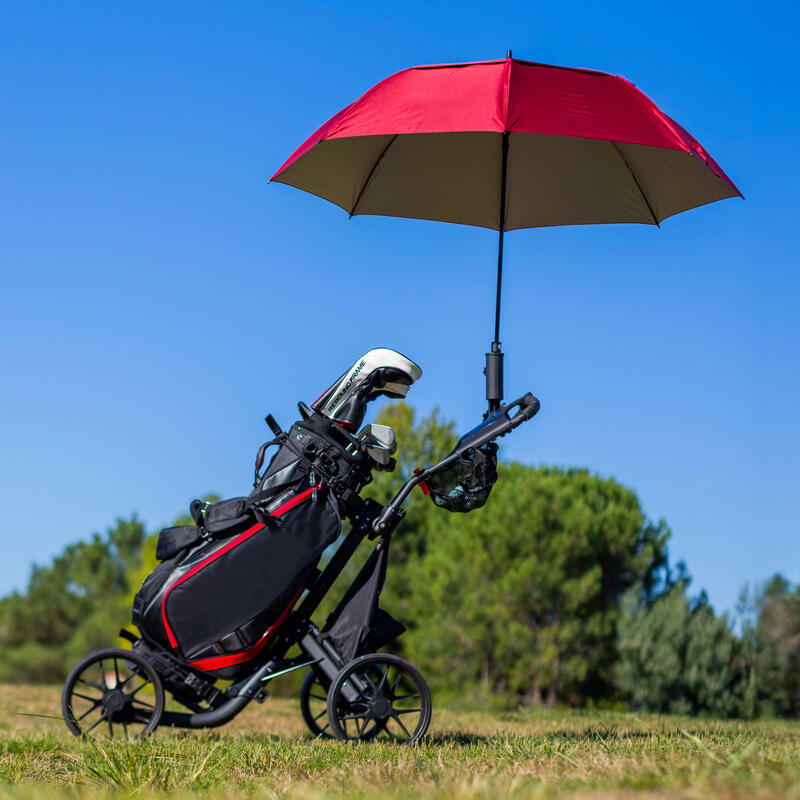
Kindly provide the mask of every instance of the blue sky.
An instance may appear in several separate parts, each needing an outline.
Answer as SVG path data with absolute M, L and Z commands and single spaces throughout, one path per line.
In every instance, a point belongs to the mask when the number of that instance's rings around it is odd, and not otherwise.
M 0 182 L 0 476 L 4 557 L 0 566 L 0 592 L 25 585 L 31 563 L 47 561 L 65 545 L 137 510 L 152 529 L 167 523 L 195 496 L 212 489 L 228 496 L 246 493 L 267 410 L 288 425 L 297 399 L 311 400 L 358 355 L 373 346 L 393 346 L 421 363 L 425 376 L 408 397 L 423 413 L 437 405 L 465 431 L 483 412 L 482 357 L 491 336 L 496 233 L 423 221 L 348 217 L 331 204 L 266 180 L 311 130 L 386 75 L 414 64 L 500 58 L 510 47 L 519 58 L 622 73 L 692 132 L 746 195 L 673 217 L 661 226 L 599 226 L 520 231 L 507 235 L 503 329 L 508 397 L 532 390 L 543 400 L 540 416 L 507 440 L 504 455 L 527 462 L 586 466 L 636 489 L 649 516 L 666 519 L 673 529 L 672 556 L 685 561 L 718 610 L 733 608 L 741 584 L 763 580 L 776 570 L 800 581 L 800 534 L 796 504 L 800 474 L 797 191 L 800 108 L 793 59 L 799 12 L 787 2 L 765 18 L 756 4 L 708 3 L 677 10 L 632 3 L 195 3 L 4 3 L 0 36 Z

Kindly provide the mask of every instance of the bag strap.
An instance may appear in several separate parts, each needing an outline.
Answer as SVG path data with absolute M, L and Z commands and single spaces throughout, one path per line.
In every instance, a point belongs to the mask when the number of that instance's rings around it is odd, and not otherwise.
M 264 513 L 264 507 L 268 502 L 270 500 L 275 497 L 279 489 L 282 491 L 288 488 L 284 485 L 277 487 L 273 487 L 267 490 L 259 492 L 248 497 L 245 502 L 245 508 L 252 508 L 261 512 Z

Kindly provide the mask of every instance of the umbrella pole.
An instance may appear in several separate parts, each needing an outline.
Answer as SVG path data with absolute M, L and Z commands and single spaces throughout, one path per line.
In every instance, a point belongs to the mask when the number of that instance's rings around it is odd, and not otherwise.
M 486 396 L 488 403 L 489 414 L 499 410 L 503 395 L 503 355 L 499 338 L 499 330 L 501 303 L 502 273 L 506 199 L 507 168 L 509 139 L 509 133 L 505 131 L 502 135 L 502 150 L 500 215 L 496 296 L 494 339 L 491 344 L 490 352 L 486 353 L 486 363 L 484 373 L 486 377 Z

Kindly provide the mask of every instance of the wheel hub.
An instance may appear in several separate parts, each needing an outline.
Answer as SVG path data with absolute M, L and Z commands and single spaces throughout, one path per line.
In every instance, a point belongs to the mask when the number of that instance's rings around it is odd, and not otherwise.
M 105 693 L 102 699 L 102 704 L 105 709 L 112 713 L 122 711 L 127 704 L 127 700 L 123 692 L 118 689 L 114 689 Z
M 371 701 L 370 705 L 373 717 L 378 720 L 386 720 L 392 713 L 392 703 L 387 697 L 378 697 Z

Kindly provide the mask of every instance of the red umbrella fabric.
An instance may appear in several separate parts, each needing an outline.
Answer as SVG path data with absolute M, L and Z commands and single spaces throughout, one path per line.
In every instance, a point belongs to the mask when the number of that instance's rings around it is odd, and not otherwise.
M 629 222 L 654 224 L 683 210 L 741 194 L 703 147 L 625 78 L 595 71 L 551 66 L 509 58 L 504 60 L 410 68 L 390 76 L 326 122 L 286 162 L 272 178 L 322 197 L 344 208 L 350 215 L 369 214 L 441 220 L 503 230 L 556 225 Z M 504 225 L 501 221 L 504 140 L 508 146 Z
M 602 72 L 545 65 L 511 58 L 510 50 L 505 60 L 415 67 L 390 76 L 330 119 L 300 146 L 271 179 L 319 195 L 345 209 L 351 216 L 365 214 L 439 220 L 499 230 L 496 306 L 494 337 L 485 370 L 490 412 L 498 409 L 502 395 L 502 354 L 499 338 L 504 231 L 522 228 L 622 222 L 653 224 L 684 210 L 741 194 L 703 147 L 687 132 L 626 79 Z

